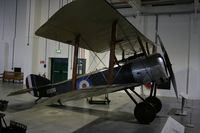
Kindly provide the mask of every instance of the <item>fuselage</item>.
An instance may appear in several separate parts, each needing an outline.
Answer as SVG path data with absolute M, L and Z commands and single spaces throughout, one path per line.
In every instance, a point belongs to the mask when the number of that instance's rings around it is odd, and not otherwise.
M 165 81 L 168 77 L 167 76 L 163 58 L 160 54 L 154 54 L 147 57 L 139 57 L 135 59 L 129 60 L 125 62 L 119 66 L 115 66 L 113 70 L 113 79 L 112 84 L 122 84 L 122 85 L 126 84 L 135 83 L 139 85 L 150 82 L 156 82 L 157 84 L 161 84 L 165 82 Z M 76 81 L 76 89 L 92 88 L 94 86 L 107 85 L 108 83 L 108 69 L 104 69 L 84 75 L 78 77 Z M 52 96 L 70 91 L 72 91 L 72 80 L 67 80 L 67 81 L 56 84 L 42 89 L 34 90 L 34 96 L 39 97 L 47 97 Z M 41 80 L 37 81 L 37 76 L 35 76 L 32 84 L 32 87 L 39 86 L 41 86 L 42 81 Z M 47 83 L 47 79 L 45 79 L 45 83 Z M 49 83 L 51 83 L 50 80 Z

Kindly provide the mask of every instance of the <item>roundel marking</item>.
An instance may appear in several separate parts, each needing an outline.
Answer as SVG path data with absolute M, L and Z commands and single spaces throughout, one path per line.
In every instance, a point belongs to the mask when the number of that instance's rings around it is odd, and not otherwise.
M 82 89 L 90 87 L 92 84 L 90 80 L 85 78 L 82 78 L 78 80 L 77 83 L 77 87 L 78 89 Z
M 86 80 L 82 80 L 81 82 L 80 80 L 79 87 L 81 89 L 82 89 L 90 87 L 90 85 L 88 81 Z

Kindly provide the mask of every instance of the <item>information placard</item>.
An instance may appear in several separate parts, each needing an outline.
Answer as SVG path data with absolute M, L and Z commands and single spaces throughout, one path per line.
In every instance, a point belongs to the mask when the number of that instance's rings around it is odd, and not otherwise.
M 184 133 L 185 127 L 171 117 L 168 117 L 168 119 L 161 132 L 162 133 Z

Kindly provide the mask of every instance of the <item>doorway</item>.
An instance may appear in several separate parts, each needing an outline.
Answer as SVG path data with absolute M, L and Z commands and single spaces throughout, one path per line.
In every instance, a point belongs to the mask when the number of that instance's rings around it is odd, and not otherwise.
M 55 83 L 63 81 L 68 79 L 68 58 L 51 58 L 51 79 L 52 83 Z
M 81 75 L 85 74 L 86 68 L 86 59 L 79 58 L 78 60 L 77 67 L 77 75 Z

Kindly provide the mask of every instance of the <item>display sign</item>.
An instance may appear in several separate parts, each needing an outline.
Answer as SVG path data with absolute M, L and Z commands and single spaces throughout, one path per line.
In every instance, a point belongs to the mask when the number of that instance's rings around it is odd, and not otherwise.
M 166 123 L 163 128 L 161 133 L 184 133 L 185 127 L 178 122 L 174 119 L 172 117 L 168 117 L 168 119 Z

